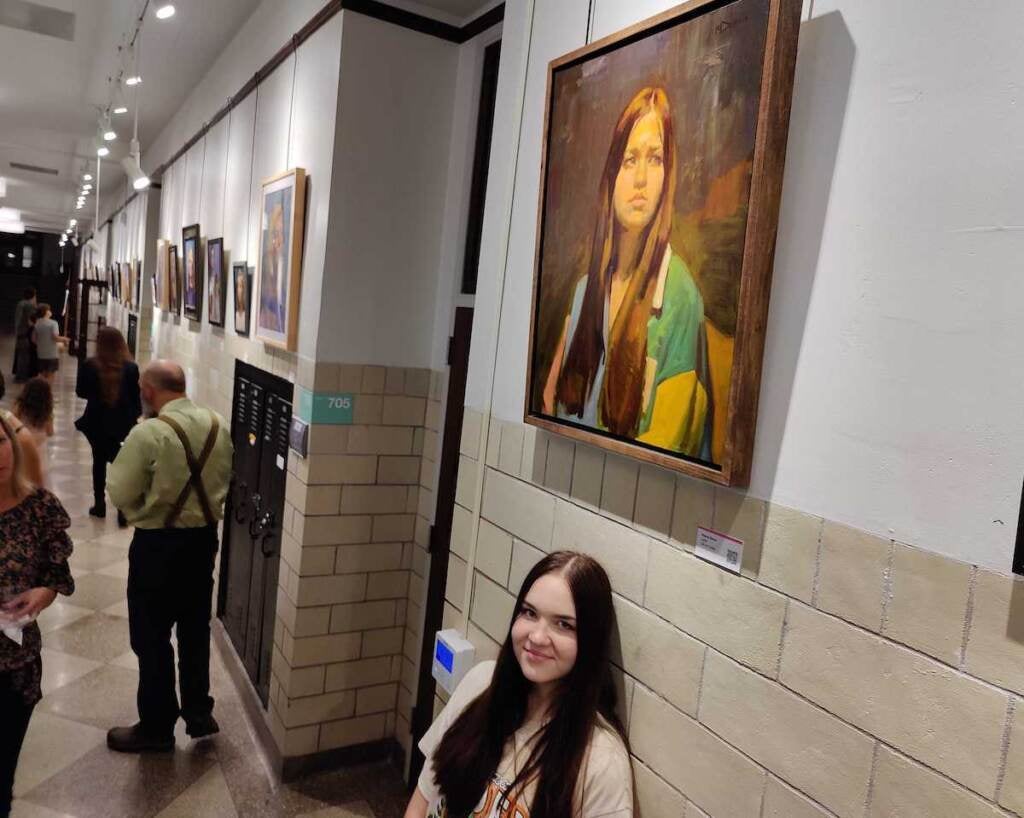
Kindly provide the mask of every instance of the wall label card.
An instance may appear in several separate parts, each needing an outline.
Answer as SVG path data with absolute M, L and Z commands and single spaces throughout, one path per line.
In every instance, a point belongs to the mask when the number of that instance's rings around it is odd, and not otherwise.
M 298 391 L 298 406 L 297 415 L 308 424 L 349 425 L 353 423 L 355 397 L 352 393 L 314 393 L 300 387 Z
M 709 529 L 698 527 L 695 544 L 695 555 L 700 558 L 713 563 L 734 573 L 740 573 L 742 563 L 743 541 L 739 540 Z

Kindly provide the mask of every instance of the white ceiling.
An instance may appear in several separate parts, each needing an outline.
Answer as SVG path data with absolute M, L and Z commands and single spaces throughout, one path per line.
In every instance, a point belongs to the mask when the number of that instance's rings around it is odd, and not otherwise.
M 26 3 L 75 14 L 73 42 L 0 24 L 0 176 L 7 180 L 7 193 L 0 206 L 19 209 L 28 228 L 61 233 L 70 218 L 78 218 L 80 233 L 91 232 L 96 196 L 90 195 L 83 211 L 74 208 L 84 171 L 96 174 L 95 136 L 99 111 L 110 102 L 110 81 L 120 70 L 118 47 L 131 32 L 140 13 L 147 8 L 141 40 L 141 70 L 139 136 L 144 151 L 160 132 L 262 0 L 174 0 L 177 12 L 170 20 L 157 20 L 153 12 L 159 0 L 122 0 L 0 0 L 0 20 L 25 11 Z M 497 4 L 499 0 L 389 0 L 390 4 L 457 24 L 465 23 Z M 126 182 L 119 160 L 127 154 L 134 111 L 134 91 L 127 89 L 130 114 L 113 118 L 119 140 L 109 144 L 112 153 L 102 163 L 101 188 L 104 193 Z M 56 170 L 54 175 L 13 168 L 11 162 Z
M 0 175 L 7 180 L 7 195 L 0 205 L 22 210 L 22 218 L 30 228 L 60 232 L 74 216 L 87 233 L 90 228 L 95 198 L 90 195 L 85 210 L 75 211 L 75 201 L 85 166 L 95 175 L 95 152 L 92 144 L 97 126 L 98 108 L 106 106 L 109 98 L 108 77 L 116 76 L 119 68 L 117 47 L 143 8 L 146 0 L 44 0 L 39 4 L 75 14 L 74 41 L 0 25 Z M 177 15 L 163 22 L 153 16 L 155 0 L 151 0 L 141 37 L 141 71 L 139 133 L 143 146 L 157 135 L 260 0 L 175 0 Z M 103 190 L 125 182 L 119 161 L 127 152 L 133 123 L 130 114 L 114 118 L 119 140 L 110 144 L 111 154 L 103 163 Z M 11 168 L 11 161 L 57 170 L 56 176 Z M 134 114 L 134 100 L 128 102 Z

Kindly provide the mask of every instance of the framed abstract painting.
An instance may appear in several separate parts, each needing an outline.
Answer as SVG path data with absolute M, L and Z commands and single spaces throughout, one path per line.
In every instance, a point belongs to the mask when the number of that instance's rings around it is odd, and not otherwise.
M 258 288 L 256 303 L 254 336 L 265 343 L 288 350 L 296 350 L 298 334 L 298 319 L 304 226 L 306 174 L 302 168 L 295 168 L 264 181 L 262 187 L 258 266 L 256 277 Z
M 556 60 L 549 67 L 525 408 L 526 423 L 634 458 L 725 485 L 740 486 L 749 483 L 768 303 L 801 10 L 801 0 L 694 0 Z
M 203 257 L 202 253 L 199 224 L 184 227 L 182 231 L 182 259 L 183 277 L 182 298 L 184 315 L 188 318 L 195 321 L 201 321 L 203 288 Z

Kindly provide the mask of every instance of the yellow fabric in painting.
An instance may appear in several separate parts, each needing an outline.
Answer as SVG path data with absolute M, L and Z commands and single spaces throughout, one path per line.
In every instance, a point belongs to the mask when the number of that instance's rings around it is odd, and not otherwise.
M 713 462 L 722 464 L 724 456 L 724 450 L 727 431 L 728 406 L 734 350 L 735 338 L 722 332 L 709 321 L 705 321 L 707 341 L 708 360 L 713 401 L 713 429 L 711 447 Z
M 656 389 L 650 425 L 646 432 L 637 438 L 640 442 L 692 456 L 698 456 L 701 445 L 707 408 L 707 395 L 703 386 L 698 380 L 696 372 L 692 370 L 680 373 L 662 382 Z

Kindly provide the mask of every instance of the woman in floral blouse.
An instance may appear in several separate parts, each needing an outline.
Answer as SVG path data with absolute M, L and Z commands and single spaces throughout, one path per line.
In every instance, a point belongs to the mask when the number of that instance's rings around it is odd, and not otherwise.
M 75 588 L 68 564 L 72 544 L 67 532 L 71 521 L 59 500 L 50 492 L 35 487 L 26 477 L 26 458 L 10 415 L 0 411 L 0 622 L 6 629 L 0 633 L 0 818 L 9 817 L 13 795 L 13 782 L 18 758 L 33 708 L 41 697 L 41 634 L 34 618 L 53 602 L 57 593 L 71 594 Z M 20 632 L 6 625 L 32 619 Z

